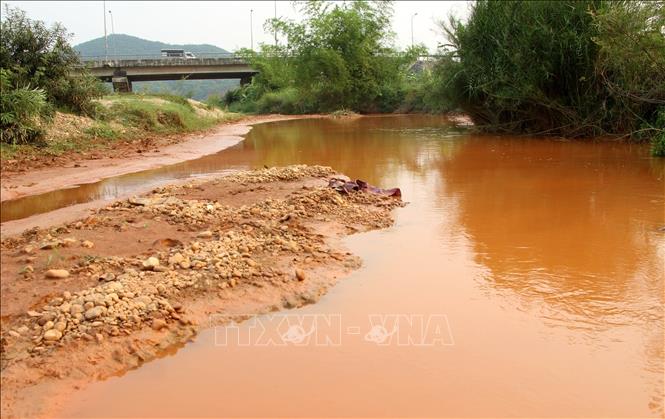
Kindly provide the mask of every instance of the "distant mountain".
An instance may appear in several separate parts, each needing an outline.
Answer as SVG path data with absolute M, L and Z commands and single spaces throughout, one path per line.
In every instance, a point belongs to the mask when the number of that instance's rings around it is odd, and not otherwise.
M 205 56 L 205 53 L 228 53 L 228 51 L 214 45 L 208 44 L 169 44 L 157 41 L 152 41 L 133 36 L 122 34 L 114 34 L 108 36 L 108 53 L 110 56 L 117 55 L 159 55 L 162 49 L 181 49 L 192 52 L 198 56 Z M 105 41 L 103 36 L 77 45 L 73 47 L 76 50 L 83 56 L 101 56 L 105 55 Z

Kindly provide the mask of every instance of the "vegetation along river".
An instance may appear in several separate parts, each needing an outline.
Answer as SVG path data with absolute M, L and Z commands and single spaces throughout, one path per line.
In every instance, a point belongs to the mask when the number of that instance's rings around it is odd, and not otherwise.
M 398 211 L 394 228 L 349 237 L 347 244 L 365 263 L 314 305 L 284 313 L 298 319 L 326 317 L 334 345 L 310 340 L 283 345 L 245 345 L 236 339 L 218 340 L 226 331 L 212 328 L 173 354 L 121 376 L 100 382 L 75 395 L 63 415 L 85 417 L 103 413 L 108 416 L 296 416 L 305 412 L 312 416 L 496 416 L 658 416 L 663 414 L 663 309 L 665 265 L 665 162 L 650 158 L 647 147 L 619 143 L 575 142 L 519 137 L 475 136 L 453 128 L 445 118 L 432 116 L 389 116 L 334 120 L 297 120 L 255 126 L 244 142 L 214 155 L 157 170 L 128 175 L 42 196 L 43 204 L 61 206 L 114 194 L 140 184 L 228 170 L 299 163 L 328 165 L 343 173 L 383 187 L 399 186 L 408 205 Z M 284 324 L 259 317 L 270 336 L 282 336 Z M 445 318 L 436 331 L 413 327 L 414 321 Z M 394 334 L 380 342 L 371 329 L 378 324 Z M 251 320 L 232 330 L 239 335 L 250 336 Z

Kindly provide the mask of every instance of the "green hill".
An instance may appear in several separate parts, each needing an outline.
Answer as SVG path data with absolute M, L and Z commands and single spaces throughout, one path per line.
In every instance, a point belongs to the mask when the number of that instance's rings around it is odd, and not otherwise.
M 228 53 L 228 51 L 214 45 L 208 44 L 169 44 L 157 41 L 152 41 L 124 34 L 108 35 L 108 53 L 110 56 L 117 55 L 159 55 L 162 49 L 181 49 L 192 52 L 197 55 L 205 55 L 205 53 Z M 83 57 L 90 56 L 101 56 L 105 55 L 105 44 L 104 37 L 100 37 L 74 46 L 74 49 L 78 51 Z
M 133 88 L 135 92 L 158 93 L 169 93 L 204 101 L 211 95 L 223 95 L 226 91 L 239 86 L 239 80 L 180 80 L 171 81 L 133 82 Z M 208 44 L 169 44 L 157 41 L 152 41 L 124 34 L 115 34 L 108 36 L 108 50 L 109 56 L 118 55 L 159 55 L 162 49 L 182 49 L 193 53 L 198 57 L 205 57 L 207 53 L 216 54 L 229 52 L 219 47 Z M 77 45 L 73 47 L 84 57 L 105 55 L 105 47 L 104 38 L 100 37 Z

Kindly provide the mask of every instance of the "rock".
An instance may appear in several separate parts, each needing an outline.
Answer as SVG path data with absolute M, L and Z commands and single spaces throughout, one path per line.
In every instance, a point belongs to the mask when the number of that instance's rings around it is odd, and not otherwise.
M 47 341 L 56 341 L 60 340 L 62 336 L 62 332 L 56 329 L 48 329 L 44 334 L 43 338 Z
M 99 280 L 108 282 L 113 281 L 116 279 L 116 275 L 113 273 L 107 273 L 99 277 Z
M 94 243 L 90 241 L 86 240 L 85 240 L 81 242 L 81 247 L 88 248 L 90 248 L 94 247 Z
M 295 273 L 295 275 L 298 281 L 304 281 L 306 278 L 305 272 L 303 270 L 296 268 Z
M 66 322 L 58 322 L 54 324 L 54 329 L 59 331 L 62 332 L 65 330 L 67 325 Z
M 128 199 L 129 203 L 135 206 L 147 206 L 151 204 L 151 200 L 146 198 L 136 197 L 132 197 Z
M 60 242 L 58 241 L 52 241 L 48 242 L 45 242 L 40 245 L 40 249 L 43 250 L 48 250 L 56 248 L 60 245 Z
M 35 249 L 34 246 L 30 245 L 27 245 L 20 251 L 24 254 L 30 254 L 34 253 Z
M 37 320 L 37 324 L 41 326 L 43 326 L 48 322 L 54 320 L 56 316 L 55 315 L 54 313 L 45 313 Z
M 102 343 L 104 339 L 104 337 L 101 333 L 97 333 L 95 334 L 95 338 L 97 342 L 98 343 Z
M 101 306 L 96 306 L 89 309 L 85 312 L 84 316 L 86 320 L 91 320 L 95 319 L 104 313 L 105 309 Z
M 26 312 L 29 317 L 41 317 L 42 315 L 42 314 L 38 312 L 33 310 L 30 310 Z
M 158 261 L 160 260 L 155 257 L 149 257 L 149 258 L 143 261 L 142 265 L 144 270 L 152 270 L 157 266 L 159 266 L 160 262 Z
M 43 326 L 43 330 L 47 331 L 48 330 L 52 329 L 54 326 L 54 322 L 52 321 L 47 321 Z
M 8 331 L 9 335 L 13 336 L 13 337 L 17 338 L 21 336 L 21 334 L 13 330 Z
M 52 269 L 45 272 L 45 276 L 48 278 L 55 279 L 63 279 L 68 277 L 70 273 L 66 270 L 62 269 Z
M 66 238 L 62 240 L 62 245 L 65 247 L 70 247 L 77 243 L 78 241 L 77 239 L 73 238 Z
M 201 231 L 203 232 L 199 232 L 197 235 L 198 238 L 209 238 L 213 237 L 213 233 L 210 231 Z
M 182 254 L 180 253 L 175 253 L 175 254 L 170 257 L 169 256 L 168 263 L 170 264 L 174 264 L 172 265 L 178 264 L 184 260 L 184 258 Z
M 77 315 L 75 314 L 83 313 L 84 309 L 85 308 L 81 305 L 77 304 L 72 304 L 70 309 L 69 311 L 72 316 Z
M 167 324 L 165 320 L 161 319 L 154 319 L 152 322 L 152 326 L 153 330 L 159 331 L 162 329 L 167 327 Z
M 183 269 L 189 269 L 191 267 L 191 263 L 189 261 L 185 260 L 181 262 L 180 261 L 179 266 Z
M 160 265 L 153 267 L 153 271 L 158 272 L 165 272 L 169 271 L 169 268 L 166 266 Z

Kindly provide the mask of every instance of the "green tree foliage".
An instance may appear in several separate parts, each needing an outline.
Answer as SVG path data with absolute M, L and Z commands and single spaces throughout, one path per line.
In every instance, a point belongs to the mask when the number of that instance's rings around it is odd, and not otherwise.
M 408 66 L 416 57 L 419 50 L 413 49 L 405 53 L 397 51 L 392 45 L 393 35 L 389 28 L 392 15 L 392 6 L 390 2 L 380 1 L 360 1 L 337 3 L 318 1 L 310 1 L 299 5 L 305 19 L 298 22 L 280 19 L 270 21 L 266 29 L 271 32 L 276 31 L 285 43 L 278 45 L 262 45 L 260 53 L 245 52 L 260 72 L 251 85 L 227 95 L 227 100 L 244 102 L 252 110 L 264 111 L 301 112 L 322 112 L 345 108 L 362 112 L 387 111 L 395 109 L 401 102 L 404 96 L 404 79 Z
M 3 142 L 17 142 L 34 141 L 39 138 L 38 121 L 48 115 L 47 108 L 56 107 L 76 112 L 89 113 L 95 111 L 91 99 L 100 96 L 104 91 L 102 84 L 88 75 L 73 75 L 72 70 L 79 62 L 78 54 L 72 49 L 68 42 L 69 35 L 61 25 L 57 24 L 49 28 L 42 22 L 29 19 L 24 11 L 6 6 L 0 27 L 0 67 L 2 71 L 2 118 Z
M 39 121 L 46 115 L 50 115 L 50 110 L 46 100 L 45 92 L 38 88 L 32 88 L 28 85 L 16 87 L 11 71 L 6 69 L 0 69 L 0 110 L 0 125 L 2 129 L 0 133 L 0 142 L 12 144 L 35 142 L 43 134 Z
M 611 134 L 634 134 L 645 131 L 658 132 L 657 116 L 665 101 L 665 56 L 663 2 L 599 1 L 497 1 L 479 0 L 474 5 L 466 24 L 452 18 L 441 25 L 448 37 L 448 52 L 435 68 L 435 75 L 426 91 L 439 93 L 439 101 L 467 112 L 477 124 L 489 130 L 563 135 L 572 137 Z

